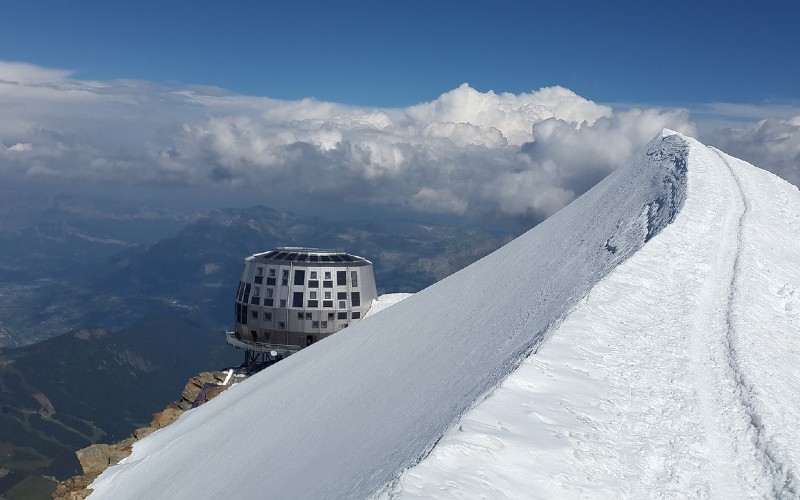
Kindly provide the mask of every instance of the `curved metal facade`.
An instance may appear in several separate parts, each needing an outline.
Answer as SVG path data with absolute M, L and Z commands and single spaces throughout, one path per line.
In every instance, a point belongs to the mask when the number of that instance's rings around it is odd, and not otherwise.
M 286 354 L 297 351 L 358 321 L 366 314 L 377 295 L 372 263 L 364 258 L 333 250 L 287 247 L 249 256 L 245 260 L 236 298 L 236 319 L 235 338 L 259 351 L 270 349 Z

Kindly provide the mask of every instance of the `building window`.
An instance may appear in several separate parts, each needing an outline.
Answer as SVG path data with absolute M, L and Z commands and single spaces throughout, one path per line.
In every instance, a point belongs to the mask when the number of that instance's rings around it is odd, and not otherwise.
M 346 271 L 337 271 L 337 286 L 346 286 Z
M 303 312 L 298 312 L 297 315 L 299 320 L 303 320 L 304 315 Z
M 244 290 L 244 282 L 242 282 L 240 281 L 236 299 L 237 301 L 241 301 L 243 296 Z
M 273 296 L 273 289 L 271 288 L 266 288 L 266 297 L 268 298 L 272 298 Z
M 317 299 L 317 292 L 315 291 L 309 291 L 309 298 L 312 299 Z
M 353 307 L 360 307 L 360 293 L 358 292 L 352 292 L 351 295 L 351 303 Z
M 250 312 L 252 320 L 253 319 L 258 319 L 258 311 L 256 310 L 251 310 Z
M 282 270 L 282 286 L 288 286 L 288 281 L 289 271 L 287 270 Z
M 324 299 L 331 299 L 331 293 L 333 293 L 329 291 L 325 291 L 324 294 Z
M 270 268 L 269 271 L 269 277 L 270 277 L 274 278 L 276 275 L 276 269 L 274 268 Z
M 274 286 L 276 285 L 276 281 L 275 277 L 268 277 L 267 280 L 267 285 L 270 286 Z
M 321 328 L 326 329 L 328 328 L 328 324 L 327 321 L 321 321 L 320 326 Z
M 319 321 L 312 321 L 312 328 L 319 328 Z
M 260 287 L 254 287 L 253 292 L 254 297 L 259 297 L 260 295 Z
M 323 281 L 323 287 L 326 288 L 332 288 L 333 286 L 333 281 Z
M 285 329 L 285 322 L 278 322 L 278 328 L 281 329 Z
M 315 280 L 317 279 L 317 271 L 310 271 L 310 279 Z
M 324 279 L 329 280 L 331 279 L 331 273 L 330 271 L 326 271 L 324 274 Z
M 311 288 L 319 288 L 319 281 L 317 280 L 312 280 L 309 280 L 308 287 Z
M 271 307 L 275 306 L 274 305 L 274 300 L 272 299 L 265 299 L 264 302 L 264 306 Z
M 254 283 L 257 284 L 262 284 L 263 280 L 263 276 L 256 276 L 254 279 Z
M 286 299 L 280 299 L 279 305 L 280 303 L 280 308 L 286 308 L 287 303 Z
M 352 319 L 359 319 L 361 314 L 360 312 L 354 311 L 351 316 Z
M 293 298 L 292 307 L 299 308 L 303 306 L 303 292 L 294 292 L 293 294 Z
M 257 270 L 256 275 L 259 276 L 263 276 L 263 267 L 257 267 Z
M 270 312 L 264 312 L 264 320 L 267 321 L 272 321 L 272 313 Z
M 337 300 L 346 300 L 347 298 L 347 292 L 337 292 Z
M 338 308 L 341 309 L 346 309 L 346 301 L 342 300 L 341 300 L 339 301 L 338 302 Z
M 312 313 L 308 312 L 306 312 L 305 315 L 305 319 L 308 320 L 312 320 Z
M 330 321 L 334 320 L 334 314 L 333 312 L 329 312 L 328 315 L 328 320 Z
M 338 312 L 337 315 L 337 319 L 342 320 L 346 320 L 347 318 L 347 312 L 345 311 L 341 312 Z
M 301 286 L 305 284 L 305 270 L 299 269 L 295 270 L 294 279 L 294 285 L 299 285 Z
M 351 286 L 354 287 L 358 287 L 358 276 L 357 271 L 351 271 Z
M 246 284 L 245 289 L 243 300 L 243 302 L 248 302 L 249 300 L 250 293 L 251 289 L 251 284 L 247 283 L 249 284 Z
M 256 296 L 253 296 L 251 299 L 250 303 L 253 305 L 259 305 L 260 303 L 260 298 Z
M 255 330 L 250 330 L 251 335 L 254 342 L 257 341 L 257 331 Z
M 318 300 L 308 300 L 308 307 L 311 308 L 317 308 L 318 306 Z
M 323 303 L 323 307 L 328 308 L 332 308 L 333 306 L 333 301 L 331 300 L 324 300 Z

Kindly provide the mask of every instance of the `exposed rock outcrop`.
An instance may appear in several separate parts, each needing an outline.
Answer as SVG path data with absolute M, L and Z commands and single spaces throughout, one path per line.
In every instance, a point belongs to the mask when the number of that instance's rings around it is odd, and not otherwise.
M 223 385 L 229 372 L 214 372 L 203 372 L 189 379 L 181 394 L 181 399 L 172 402 L 163 410 L 154 414 L 152 420 L 148 426 L 136 429 L 131 436 L 115 444 L 95 444 L 75 452 L 83 470 L 83 475 L 75 476 L 59 483 L 51 498 L 59 500 L 83 500 L 93 491 L 87 487 L 97 476 L 110 466 L 118 463 L 124 458 L 130 455 L 134 443 L 152 433 L 175 422 L 185 411 L 211 400 L 241 378 L 231 377 L 227 385 Z

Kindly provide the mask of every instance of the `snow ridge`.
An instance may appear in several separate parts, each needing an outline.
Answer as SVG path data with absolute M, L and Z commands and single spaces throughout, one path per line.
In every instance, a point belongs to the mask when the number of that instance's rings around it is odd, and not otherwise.
M 742 243 L 743 229 L 750 210 L 750 203 L 745 195 L 740 178 L 723 153 L 715 148 L 709 147 L 720 159 L 727 168 L 737 188 L 737 196 L 742 207 L 737 222 L 735 253 L 729 286 L 726 313 L 727 330 L 724 340 L 728 363 L 736 385 L 736 394 L 751 426 L 753 444 L 765 469 L 765 473 L 771 477 L 771 488 L 776 499 L 795 499 L 800 497 L 796 476 L 788 465 L 781 462 L 777 454 L 773 451 L 771 442 L 765 430 L 763 420 L 754 401 L 755 388 L 749 382 L 745 372 L 739 361 L 739 354 L 736 346 L 737 332 L 735 313 L 737 306 L 738 277 L 741 273 Z
M 800 414 L 800 271 L 800 191 L 764 171 L 687 138 L 680 139 L 689 145 L 686 200 L 672 224 L 601 280 L 572 310 L 541 347 L 484 400 L 450 428 L 427 458 L 384 490 L 380 499 L 535 498 L 637 499 L 642 498 L 758 498 L 799 499 L 797 473 L 800 462 L 800 428 L 796 416 Z M 616 249 L 613 238 L 603 246 L 608 253 Z
M 658 149 L 650 149 L 646 154 L 658 161 L 673 166 L 665 170 L 663 178 L 663 194 L 648 205 L 648 214 L 647 233 L 644 240 L 646 242 L 659 233 L 669 224 L 673 222 L 677 214 L 685 201 L 688 165 L 687 160 L 688 145 L 683 141 L 665 141 Z
M 668 135 L 655 138 L 640 155 L 537 227 L 473 265 L 383 311 L 268 368 L 194 411 L 185 413 L 177 423 L 136 443 L 132 455 L 118 466 L 110 468 L 93 483 L 93 498 L 133 499 L 146 498 L 256 498 L 266 494 L 274 498 L 367 498 L 394 481 L 398 474 L 422 460 L 456 420 L 492 390 L 534 350 L 599 281 L 643 247 L 646 240 L 666 228 L 682 209 L 686 186 L 686 140 L 679 135 Z

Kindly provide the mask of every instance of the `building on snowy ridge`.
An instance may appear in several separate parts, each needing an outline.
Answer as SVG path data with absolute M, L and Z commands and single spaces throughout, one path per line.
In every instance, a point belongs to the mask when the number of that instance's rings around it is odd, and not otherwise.
M 245 351 L 245 364 L 250 365 L 257 362 L 268 362 L 277 356 L 286 356 L 312 344 L 348 326 L 364 317 L 377 297 L 377 292 L 372 263 L 364 258 L 341 251 L 296 247 L 282 247 L 271 251 L 252 255 L 245 259 L 235 303 L 236 322 L 234 330 L 226 332 L 227 343 Z

